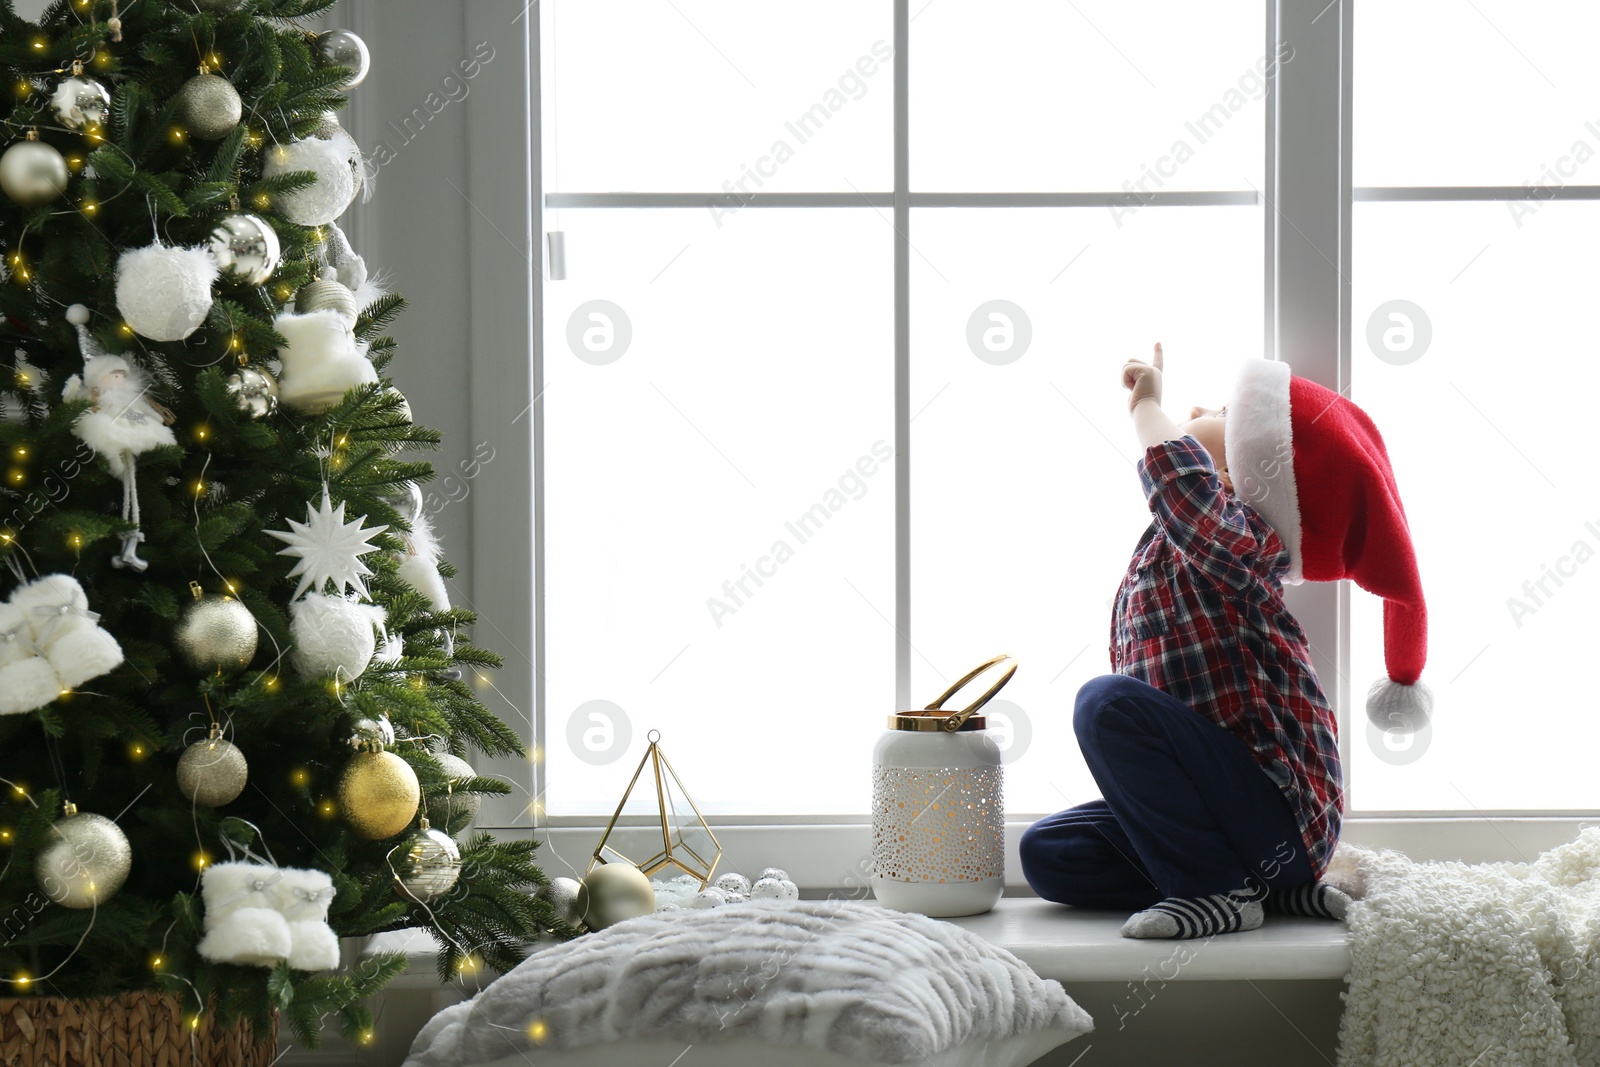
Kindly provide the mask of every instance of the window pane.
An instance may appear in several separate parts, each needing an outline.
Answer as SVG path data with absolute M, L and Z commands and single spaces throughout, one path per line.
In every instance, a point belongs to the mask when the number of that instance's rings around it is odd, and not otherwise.
M 1589 237 L 1600 222 L 1600 204 L 1545 203 L 1517 229 L 1502 203 L 1356 204 L 1354 225 L 1352 397 L 1373 416 L 1388 446 L 1418 557 L 1431 627 L 1425 680 L 1436 696 L 1430 746 L 1398 752 L 1368 738 L 1363 715 L 1353 740 L 1353 804 L 1364 810 L 1576 809 L 1594 807 L 1592 754 L 1600 742 L 1600 704 L 1585 671 L 1600 633 L 1593 605 L 1600 586 L 1600 501 L 1593 469 L 1592 400 L 1600 383 L 1588 318 L 1599 276 Z M 1351 631 L 1353 688 L 1359 699 L 1382 674 L 1381 600 L 1354 587 Z
M 1174 0 L 1137 4 L 1090 0 L 1061 4 L 1019 0 L 913 0 L 909 59 L 911 184 L 915 190 L 1100 191 L 1129 188 L 1205 190 L 1260 188 L 1264 154 L 1265 76 L 1278 68 L 1279 55 L 1265 48 L 1264 4 L 1257 0 L 1196 4 Z
M 996 701 L 1003 715 L 1001 743 L 1008 746 L 1006 801 L 1011 816 L 1055 811 L 1099 795 L 1080 756 L 1071 723 L 1076 690 L 1095 675 L 1108 673 L 1111 600 L 1150 514 L 1134 466 L 1140 457 L 1119 372 L 1128 357 L 1150 359 L 1152 342 L 1163 341 L 1166 357 L 1162 407 L 1180 422 L 1194 404 L 1216 407 L 1225 402 L 1241 359 L 1262 354 L 1262 238 L 1260 208 L 1149 208 L 1112 236 L 1097 209 L 924 210 L 913 213 L 911 437 L 913 698 L 923 705 L 969 669 L 1001 650 L 1017 656 L 1020 669 Z M 1203 270 L 1195 263 L 1195 249 L 1206 250 Z
M 1600 130 L 1595 125 L 1594 101 L 1600 92 L 1600 68 L 1593 62 L 1593 42 L 1600 33 L 1600 6 L 1575 0 L 1546 0 L 1535 5 L 1503 0 L 1477 0 L 1464 6 L 1455 0 L 1409 0 L 1405 3 L 1359 3 L 1354 14 L 1353 87 L 1353 181 L 1355 185 L 1524 185 L 1600 184 Z
M 892 279 L 892 230 L 873 210 L 751 210 L 712 238 L 696 210 L 567 211 L 571 279 L 546 285 L 545 504 L 547 810 L 559 816 L 612 813 L 654 729 L 700 811 L 711 814 L 862 813 L 868 811 L 871 748 L 894 699 L 893 548 Z
M 821 0 L 803 6 L 741 3 L 730 0 L 607 0 L 603 3 L 544 0 L 544 74 L 546 142 L 546 192 L 635 190 L 715 192 L 884 190 L 892 186 L 892 9 L 888 0 Z

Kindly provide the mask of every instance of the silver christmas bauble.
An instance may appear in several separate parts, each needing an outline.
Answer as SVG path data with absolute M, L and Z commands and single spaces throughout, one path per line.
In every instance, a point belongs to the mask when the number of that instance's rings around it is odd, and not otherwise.
M 243 111 L 242 102 L 236 89 L 227 79 L 215 74 L 203 73 L 190 78 L 177 92 L 178 112 L 192 137 L 208 141 L 222 139 L 241 122 Z
M 582 887 L 580 881 L 566 877 L 556 877 L 538 889 L 536 895 L 550 903 L 558 918 L 569 926 L 579 928 L 582 924 L 582 914 L 578 907 L 578 897 Z
M 218 594 L 204 594 L 187 604 L 178 621 L 174 636 L 179 655 L 191 670 L 204 675 L 246 667 L 255 656 L 258 638 L 257 623 L 245 606 L 234 598 Z
M 462 811 L 468 812 L 468 822 L 477 817 L 482 799 L 478 794 L 451 792 L 431 795 L 427 805 L 429 821 L 442 828 L 447 828 L 451 822 L 451 816 Z M 476 772 L 465 760 L 448 753 L 436 753 L 435 757 L 453 781 L 474 777 Z
M 221 737 L 219 729 L 213 728 L 210 738 L 188 747 L 178 761 L 176 775 L 178 788 L 185 797 L 197 805 L 214 808 L 228 804 L 242 793 L 247 783 L 248 767 L 242 751 L 229 741 Z
M 210 251 L 220 270 L 235 280 L 252 285 L 261 285 L 269 279 L 281 261 L 281 246 L 275 230 L 261 217 L 247 212 L 229 212 L 219 217 L 209 236 Z
M 53 94 L 52 107 L 61 124 L 73 130 L 82 130 L 91 125 L 104 125 L 109 115 L 111 96 L 105 86 L 91 78 L 81 75 L 74 75 L 61 80 Z
M 332 310 L 337 312 L 353 328 L 358 318 L 358 309 L 354 293 L 342 284 L 330 278 L 320 278 L 307 283 L 298 292 L 295 299 L 295 312 L 302 313 L 319 310 Z
M 577 898 L 577 907 L 585 925 L 591 930 L 600 930 L 634 917 L 651 914 L 655 904 L 654 890 L 648 878 L 633 865 L 613 862 L 597 866 L 585 876 Z
M 241 409 L 253 419 L 260 419 L 275 413 L 278 407 L 279 395 L 278 385 L 275 379 L 265 368 L 251 365 L 241 368 L 226 379 L 226 388 L 229 395 L 233 396 Z
M 404 897 L 418 903 L 428 903 L 447 893 L 457 882 L 462 869 L 459 847 L 453 838 L 439 830 L 424 826 L 407 841 L 393 859 L 396 873 L 395 888 Z
M 387 714 L 380 714 L 376 719 L 363 718 L 353 723 L 351 735 L 348 741 L 349 745 L 359 751 L 364 750 L 387 749 L 395 744 L 396 737 L 392 723 Z
M 36 858 L 35 873 L 41 889 L 49 900 L 69 908 L 84 909 L 104 903 L 118 892 L 127 878 L 131 865 L 131 847 L 125 835 L 112 820 L 93 813 L 79 813 L 69 804 L 67 814 L 52 824 L 50 838 Z
M 370 54 L 365 42 L 353 32 L 342 29 L 333 29 L 318 35 L 315 41 L 315 50 L 325 65 L 334 65 L 350 68 L 353 72 L 352 78 L 342 87 L 346 89 L 353 88 L 360 84 L 368 74 L 371 65 Z
M 38 207 L 53 201 L 66 190 L 69 178 L 68 167 L 60 152 L 51 145 L 35 140 L 24 140 L 12 144 L 0 157 L 0 190 L 13 201 L 24 207 Z

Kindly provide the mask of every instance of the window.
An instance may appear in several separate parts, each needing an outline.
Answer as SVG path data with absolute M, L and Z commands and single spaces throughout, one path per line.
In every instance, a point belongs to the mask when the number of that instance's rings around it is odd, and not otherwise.
M 1518 4 L 1480 0 L 1466 6 L 1429 0 L 1404 4 L 1360 3 L 1354 15 L 1353 205 L 1350 394 L 1382 427 L 1405 499 L 1429 606 L 1430 654 L 1425 676 L 1439 703 L 1432 737 L 1393 751 L 1357 743 L 1351 797 L 1362 810 L 1460 811 L 1581 810 L 1596 806 L 1586 754 L 1600 742 L 1597 700 L 1582 670 L 1600 634 L 1593 607 L 1600 584 L 1600 515 L 1587 439 L 1589 399 L 1600 381 L 1587 319 L 1598 281 L 1591 240 L 1600 217 L 1600 133 L 1593 106 L 1600 79 L 1582 44 L 1600 30 L 1600 10 L 1578 3 Z M 1381 676 L 1381 603 L 1371 596 L 1352 595 L 1351 672 L 1359 683 Z
M 1024 665 L 991 712 L 1008 754 L 1008 810 L 1041 815 L 1095 795 L 1071 732 L 1072 698 L 1080 683 L 1106 670 L 1110 603 L 1131 549 L 1147 522 L 1119 366 L 1165 342 L 1169 409 L 1222 402 L 1237 358 L 1263 352 L 1265 95 L 1277 57 L 1264 51 L 1264 4 L 1162 5 L 1159 38 L 1125 4 L 938 1 L 911 13 L 905 128 L 895 129 L 893 3 L 840 0 L 798 8 L 713 2 L 541 4 L 545 229 L 564 233 L 567 278 L 544 283 L 545 805 L 553 820 L 609 815 L 652 728 L 706 815 L 860 821 L 868 810 L 870 751 L 889 711 L 925 704 L 971 665 L 1004 650 Z M 896 386 L 896 308 L 910 315 L 904 386 Z M 896 281 L 896 198 L 904 202 L 907 272 Z M 896 188 L 896 137 L 906 138 L 909 177 Z M 910 485 L 897 485 L 894 452 L 909 456 Z M 897 604 L 896 565 L 906 568 L 908 600 Z M 907 489 L 910 509 L 897 524 L 897 493 Z
M 1594 74 L 1580 52 L 1600 15 L 1580 5 L 1376 5 L 1337 0 L 1142 5 L 955 0 L 834 0 L 795 9 L 707 0 L 587 3 L 539 4 L 542 229 L 565 235 L 565 278 L 542 281 L 543 785 L 547 823 L 593 841 L 655 728 L 698 806 L 717 824 L 864 823 L 871 747 L 889 710 L 923 705 L 974 663 L 1005 650 L 1023 665 L 990 712 L 1007 751 L 1007 813 L 1020 823 L 1096 795 L 1069 726 L 1076 688 L 1106 669 L 1110 602 L 1130 550 L 1147 522 L 1117 368 L 1161 339 L 1168 355 L 1164 405 L 1175 416 L 1226 400 L 1239 359 L 1267 353 L 1353 397 L 1382 427 L 1418 546 L 1432 624 L 1426 681 L 1438 697 L 1436 731 L 1403 751 L 1364 730 L 1365 687 L 1382 675 L 1381 600 L 1348 584 L 1288 590 L 1343 728 L 1351 837 L 1428 854 L 1373 815 L 1592 812 L 1578 764 L 1600 730 L 1574 668 L 1595 636 L 1587 566 L 1600 554 L 1600 517 L 1576 435 L 1593 375 L 1576 319 L 1595 280 L 1582 243 L 1600 196 Z M 907 80 L 897 88 L 894 49 L 900 32 Z

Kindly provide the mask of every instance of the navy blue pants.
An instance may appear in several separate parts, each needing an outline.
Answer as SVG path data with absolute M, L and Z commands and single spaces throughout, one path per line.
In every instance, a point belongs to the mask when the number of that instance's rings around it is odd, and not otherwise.
M 1165 692 L 1131 676 L 1109 674 L 1089 680 L 1077 693 L 1073 723 L 1081 749 L 1103 797 L 1035 822 L 1021 837 L 1021 862 L 1025 877 L 1040 898 L 1080 907 L 1139 911 L 1166 897 L 1198 897 L 1232 890 L 1294 887 L 1311 883 L 1311 868 L 1291 805 L 1238 737 Z

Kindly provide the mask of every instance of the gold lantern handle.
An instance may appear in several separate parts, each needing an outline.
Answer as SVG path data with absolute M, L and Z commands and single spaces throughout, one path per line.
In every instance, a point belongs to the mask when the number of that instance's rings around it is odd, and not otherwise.
M 1014 674 L 1018 665 L 1014 657 L 1007 654 L 1001 654 L 992 658 L 971 671 L 957 681 L 925 709 L 932 711 L 943 710 L 942 704 L 971 681 L 992 667 L 1008 659 L 1012 660 L 1011 665 L 993 686 L 969 706 L 949 715 L 942 720 L 942 729 L 948 732 L 957 732 L 970 716 L 992 699 Z

